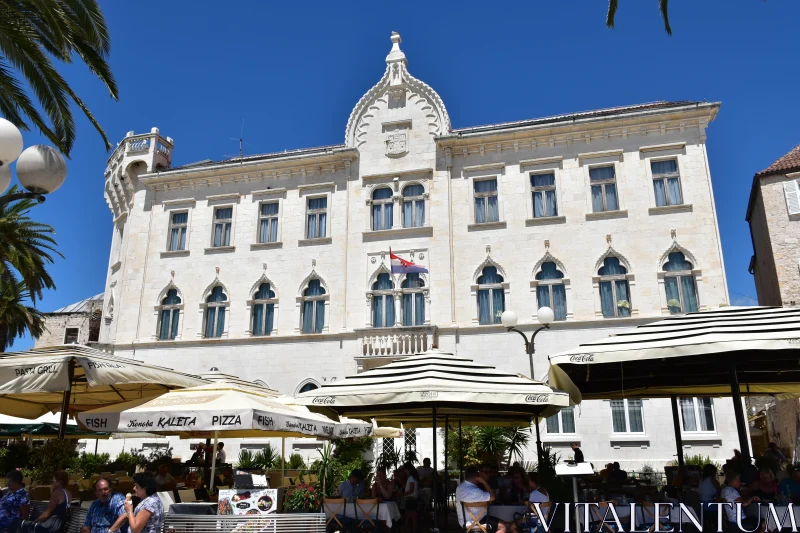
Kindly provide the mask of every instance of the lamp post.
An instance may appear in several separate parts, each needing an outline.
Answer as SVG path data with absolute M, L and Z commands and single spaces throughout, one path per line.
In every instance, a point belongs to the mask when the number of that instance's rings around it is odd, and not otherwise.
M 518 317 L 514 311 L 508 310 L 503 312 L 501 316 L 501 323 L 509 331 L 514 331 L 520 334 L 524 340 L 526 352 L 529 356 L 530 370 L 530 377 L 534 380 L 534 370 L 533 355 L 535 352 L 535 337 L 541 331 L 549 328 L 554 319 L 554 313 L 551 308 L 544 306 L 537 311 L 537 320 L 542 325 L 533 332 L 530 339 L 521 331 L 516 328 Z M 543 457 L 543 453 L 540 435 L 539 419 L 538 414 L 535 418 L 537 452 L 538 464 L 542 464 Z
M 4 119 L 0 118 L 0 193 L 6 190 L 10 184 L 12 175 L 10 165 L 16 160 L 16 172 L 19 182 L 29 192 L 22 192 L 0 196 L 0 206 L 22 199 L 35 199 L 40 203 L 45 200 L 45 195 L 54 192 L 63 184 L 67 173 L 66 163 L 62 155 L 54 148 L 44 145 L 33 145 L 23 151 L 23 142 L 21 133 L 15 125 Z

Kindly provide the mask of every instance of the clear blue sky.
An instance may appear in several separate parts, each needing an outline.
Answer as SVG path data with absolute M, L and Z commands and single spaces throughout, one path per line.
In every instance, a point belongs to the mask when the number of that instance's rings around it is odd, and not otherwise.
M 400 31 L 412 74 L 430 84 L 442 96 L 455 128 L 658 100 L 722 101 L 721 111 L 708 130 L 708 149 L 732 304 L 751 304 L 756 291 L 747 267 L 752 251 L 745 213 L 752 176 L 800 142 L 800 107 L 798 103 L 800 40 L 796 39 L 800 7 L 798 0 L 715 0 L 670 2 L 673 37 L 665 35 L 655 0 L 621 0 L 616 30 L 605 29 L 605 0 L 577 0 L 509 2 L 280 2 L 213 2 L 204 0 L 103 2 L 112 37 L 111 63 L 120 87 L 120 102 L 113 102 L 81 64 L 63 68 L 66 77 L 97 116 L 113 143 L 121 140 L 127 131 L 145 132 L 154 126 L 175 139 L 174 165 L 238 153 L 237 138 L 243 118 L 247 154 L 342 143 L 347 119 L 357 100 L 382 76 L 391 31 Z M 113 219 L 103 199 L 103 173 L 108 155 L 90 124 L 78 115 L 78 136 L 65 185 L 32 212 L 35 218 L 54 225 L 64 258 L 51 268 L 59 289 L 47 293 L 40 307 L 47 311 L 104 291 Z M 26 145 L 43 142 L 34 132 L 24 135 Z M 19 339 L 13 349 L 26 349 L 31 341 Z

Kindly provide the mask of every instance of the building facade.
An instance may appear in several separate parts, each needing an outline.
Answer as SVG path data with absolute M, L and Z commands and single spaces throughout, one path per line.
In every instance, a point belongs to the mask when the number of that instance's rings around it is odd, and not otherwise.
M 121 355 L 196 373 L 213 367 L 294 394 L 432 347 L 528 375 L 529 362 L 520 338 L 499 325 L 499 314 L 507 308 L 517 311 L 523 331 L 537 328 L 536 311 L 545 304 L 555 309 L 556 323 L 537 337 L 535 378 L 547 376 L 548 354 L 674 313 L 727 305 L 728 298 L 706 149 L 706 129 L 720 108 L 717 103 L 661 102 L 455 130 L 442 100 L 430 86 L 412 76 L 395 33 L 383 76 L 357 103 L 347 123 L 344 144 L 172 167 L 173 140 L 154 129 L 148 134 L 128 134 L 108 160 L 104 192 L 115 221 L 100 340 Z M 671 461 L 675 453 L 669 400 L 589 401 L 542 424 L 543 440 L 568 455 L 569 441 L 580 441 L 587 459 L 599 464 L 616 459 L 629 468 Z M 737 441 L 730 400 L 687 398 L 681 402 L 686 452 L 727 458 Z M 391 274 L 389 251 L 428 268 L 428 273 L 407 276 Z M 427 431 L 418 431 L 419 453 L 428 455 L 432 443 Z
M 45 331 L 40 337 L 35 339 L 35 348 L 43 348 L 65 344 L 89 344 L 96 343 L 99 339 L 104 294 L 102 293 L 86 299 L 45 314 Z

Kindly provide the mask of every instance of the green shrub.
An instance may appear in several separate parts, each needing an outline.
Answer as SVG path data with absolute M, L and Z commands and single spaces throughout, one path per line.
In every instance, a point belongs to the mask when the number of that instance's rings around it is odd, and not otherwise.
M 34 482 L 42 484 L 50 484 L 54 473 L 58 470 L 71 468 L 77 456 L 75 449 L 75 443 L 69 440 L 49 439 L 40 447 L 34 448 L 30 456 L 30 464 L 33 470 L 32 475 Z
M 132 448 L 130 453 L 122 451 L 113 462 L 114 470 L 125 470 L 129 475 L 135 472 L 138 466 L 146 466 L 147 462 L 147 458 L 142 454 L 133 449 Z
M 29 465 L 30 448 L 24 444 L 13 444 L 4 448 L 0 448 L 0 475 L 4 476 L 8 472 L 20 468 L 28 467 Z
M 299 453 L 293 453 L 290 457 L 288 463 L 288 468 L 295 470 L 304 469 L 306 465 L 302 457 Z
M 247 449 L 241 449 L 235 467 L 239 469 L 248 470 L 259 468 L 255 461 L 253 453 Z
M 270 444 L 266 444 L 266 446 L 254 454 L 253 457 L 254 467 L 268 470 L 275 468 L 279 468 L 281 464 L 281 456 Z
M 80 474 L 85 478 L 89 478 L 92 474 L 101 472 L 103 467 L 109 463 L 110 457 L 108 453 L 97 454 L 84 452 L 77 457 L 73 463 L 73 470 Z

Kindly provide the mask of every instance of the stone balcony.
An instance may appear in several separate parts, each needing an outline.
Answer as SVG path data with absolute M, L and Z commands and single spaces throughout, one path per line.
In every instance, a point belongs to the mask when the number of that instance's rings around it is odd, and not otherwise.
M 380 366 L 394 360 L 422 353 L 432 348 L 436 343 L 436 326 L 421 326 L 405 327 L 401 326 L 392 328 L 370 328 L 356 330 L 359 335 L 360 351 L 355 357 L 358 363 L 358 372 Z

